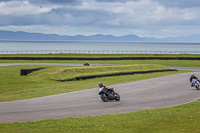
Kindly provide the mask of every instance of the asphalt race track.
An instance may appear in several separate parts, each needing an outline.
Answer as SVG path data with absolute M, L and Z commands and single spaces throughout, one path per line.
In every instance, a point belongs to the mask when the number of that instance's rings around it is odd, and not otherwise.
M 85 90 L 67 93 L 49 96 L 43 97 L 24 100 L 15 101 L 7 102 L 0 102 L 0 123 L 6 122 L 27 121 L 32 121 L 46 119 L 73 117 L 89 116 L 105 114 L 112 114 L 119 113 L 132 112 L 142 110 L 160 108 L 172 106 L 186 103 L 194 101 L 200 98 L 200 90 L 196 90 L 195 88 L 190 86 L 189 79 L 191 73 L 185 73 L 183 74 L 179 74 L 173 75 L 150 79 L 139 81 L 120 84 L 109 86 L 110 87 L 115 87 L 117 92 L 121 95 L 121 101 L 118 102 L 116 101 L 103 102 L 100 98 L 98 94 L 98 88 L 96 88 Z M 198 77 L 200 77 L 200 72 L 193 72 Z M 195 71 L 200 71 L 200 68 L 195 68 Z
M 83 64 L 79 64 L 69 63 L 0 63 L 0 66 L 7 66 L 22 65 L 52 65 L 67 66 L 83 66 Z M 90 66 L 112 66 L 109 64 L 90 64 Z

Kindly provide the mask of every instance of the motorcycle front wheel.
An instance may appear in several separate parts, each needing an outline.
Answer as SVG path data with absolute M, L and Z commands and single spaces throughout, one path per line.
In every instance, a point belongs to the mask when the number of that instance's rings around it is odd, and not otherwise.
M 105 94 L 101 94 L 100 96 L 102 100 L 102 101 L 107 102 L 108 100 L 107 96 Z
M 198 91 L 200 89 L 199 86 L 200 85 L 195 85 L 195 86 Z
M 116 101 L 120 101 L 120 95 L 117 93 L 115 93 L 115 99 Z

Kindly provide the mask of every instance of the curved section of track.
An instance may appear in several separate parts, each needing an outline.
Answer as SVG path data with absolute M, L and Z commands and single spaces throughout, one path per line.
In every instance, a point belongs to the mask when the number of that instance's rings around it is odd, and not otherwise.
M 131 112 L 148 109 L 152 109 L 165 107 L 177 105 L 187 103 L 196 100 L 200 97 L 200 91 L 196 90 L 195 88 L 191 88 L 189 81 L 190 73 L 186 73 L 182 74 L 179 74 L 138 81 L 120 84 L 109 86 L 110 87 L 115 87 L 120 95 L 121 97 L 121 101 L 117 102 L 116 101 L 102 102 L 98 94 L 98 88 L 96 88 L 85 90 L 55 95 L 25 100 L 14 101 L 8 102 L 0 102 L 0 122 L 30 121 L 46 119 L 87 116 L 106 114 L 111 114 L 120 113 Z M 200 76 L 200 72 L 195 72 L 194 75 Z

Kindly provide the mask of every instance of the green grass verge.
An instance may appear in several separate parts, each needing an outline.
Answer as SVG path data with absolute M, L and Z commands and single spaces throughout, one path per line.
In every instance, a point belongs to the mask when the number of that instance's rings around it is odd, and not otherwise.
M 71 133 L 90 133 L 95 132 L 118 133 L 200 133 L 199 121 L 200 123 L 200 100 L 192 103 L 167 108 L 151 110 L 147 110 L 129 113 L 109 115 L 91 116 L 76 118 L 54 119 L 37 121 L 33 122 L 24 122 L 4 123 L 0 123 L 0 133 L 15 133 L 17 132 L 24 133 L 30 132 L 35 133 L 47 133 L 51 132 L 53 133 L 57 132 L 62 133 L 60 132 Z
M 45 66 L 5 66 L 0 68 L 0 102 L 4 101 L 8 101 L 25 99 L 50 95 L 62 93 L 76 91 L 84 89 L 92 88 L 96 88 L 97 87 L 99 82 L 103 82 L 108 85 L 110 85 L 120 83 L 130 82 L 144 79 L 158 77 L 173 74 L 181 73 L 183 71 L 173 72 L 163 72 L 159 73 L 143 74 L 130 75 L 122 76 L 107 77 L 76 81 L 64 82 L 59 82 L 51 79 L 57 79 L 64 78 L 67 76 L 63 71 L 67 71 L 68 69 L 73 70 L 77 70 L 76 74 L 77 73 L 81 71 L 78 70 L 82 70 L 76 67 L 76 69 L 69 67 L 70 68 L 61 66 L 59 67 L 51 66 L 54 68 L 40 70 L 31 74 L 27 76 L 20 76 L 20 69 L 28 68 L 43 67 Z M 103 68 L 103 67 L 100 69 L 105 69 L 108 73 L 107 67 Z M 161 66 L 156 65 L 160 69 Z M 83 69 L 87 69 L 89 67 L 87 67 Z M 164 66 L 161 67 L 165 68 Z M 94 69 L 93 72 L 95 72 Z M 47 74 L 48 76 L 45 75 Z

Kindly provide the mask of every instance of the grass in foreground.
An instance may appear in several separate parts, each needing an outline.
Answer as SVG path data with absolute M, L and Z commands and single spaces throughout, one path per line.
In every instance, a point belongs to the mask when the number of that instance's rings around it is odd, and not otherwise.
M 5 101 L 9 101 L 25 99 L 50 95 L 68 92 L 76 91 L 91 88 L 95 88 L 97 87 L 99 82 L 102 82 L 107 85 L 111 85 L 121 83 L 130 82 L 145 79 L 158 77 L 167 75 L 180 73 L 186 71 L 170 72 L 153 73 L 149 74 L 140 74 L 121 76 L 108 77 L 91 79 L 85 80 L 76 81 L 64 82 L 60 82 L 47 78 L 49 77 L 41 78 L 40 71 L 46 73 L 44 72 L 49 70 L 47 69 L 41 70 L 30 75 L 26 77 L 27 76 L 20 76 L 20 69 L 26 68 L 30 68 L 41 67 L 43 66 L 9 66 L 5 67 L 0 67 L 0 102 Z M 56 67 L 56 69 L 62 70 L 63 68 L 67 69 L 67 67 Z M 54 76 L 50 78 L 57 78 L 55 74 Z M 61 72 L 61 76 L 62 78 L 62 74 Z
M 92 116 L 76 118 L 54 119 L 37 121 L 33 122 L 24 122 L 4 123 L 0 123 L 0 133 L 11 133 L 17 132 L 24 133 L 28 132 L 37 133 L 54 132 L 85 133 L 97 132 L 116 133 L 199 133 L 200 131 L 199 122 L 200 124 L 200 101 L 195 102 L 191 103 L 168 108 L 159 109 L 151 110 L 147 110 L 129 113 L 121 114 L 108 115 Z

